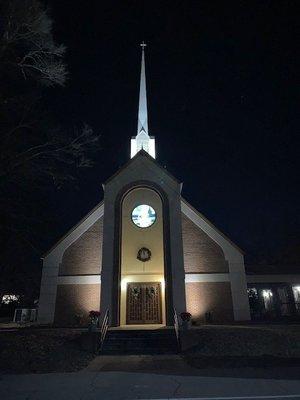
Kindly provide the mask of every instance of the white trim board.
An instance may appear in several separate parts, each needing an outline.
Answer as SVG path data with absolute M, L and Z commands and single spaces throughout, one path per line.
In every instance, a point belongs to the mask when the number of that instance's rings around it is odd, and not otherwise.
M 61 261 L 65 250 L 81 236 L 85 232 L 104 215 L 104 204 L 105 203 L 101 202 L 81 221 L 54 246 L 44 257 L 44 265 L 52 265 L 50 266 L 58 265 Z
M 100 284 L 101 282 L 101 275 L 85 275 L 77 276 L 79 275 L 75 276 L 59 276 L 58 279 L 57 284 L 59 285 L 78 284 Z
M 243 251 L 221 232 L 206 218 L 198 211 L 191 206 L 185 199 L 181 198 L 181 209 L 182 213 L 204 232 L 220 246 L 224 252 L 226 259 L 228 259 L 228 253 L 237 253 L 243 256 Z
M 228 282 L 230 281 L 230 277 L 228 273 L 216 273 L 214 274 L 186 274 L 185 277 L 185 283 L 200 282 Z
M 58 276 L 58 285 L 65 284 L 101 284 L 101 275 L 72 275 L 68 276 Z M 228 273 L 204 274 L 185 274 L 185 283 L 198 282 L 230 282 L 230 277 Z
M 213 241 L 219 245 L 223 252 L 229 268 L 229 275 L 224 282 L 229 281 L 231 286 L 231 292 L 234 316 L 235 320 L 250 320 L 250 314 L 249 303 L 247 293 L 247 285 L 245 273 L 243 251 L 236 246 L 230 239 L 223 234 L 209 221 L 200 213 L 189 204 L 182 198 L 181 201 L 181 212 L 188 218 L 199 228 L 209 236 Z M 220 276 L 214 279 L 226 279 Z M 209 277 L 208 279 L 213 279 L 213 277 Z

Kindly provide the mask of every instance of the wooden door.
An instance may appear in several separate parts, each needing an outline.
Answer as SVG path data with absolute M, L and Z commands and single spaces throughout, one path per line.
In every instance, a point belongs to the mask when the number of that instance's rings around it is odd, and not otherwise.
M 127 283 L 127 315 L 126 319 L 128 324 L 162 324 L 161 303 L 161 286 L 159 282 L 155 282 L 153 283 Z

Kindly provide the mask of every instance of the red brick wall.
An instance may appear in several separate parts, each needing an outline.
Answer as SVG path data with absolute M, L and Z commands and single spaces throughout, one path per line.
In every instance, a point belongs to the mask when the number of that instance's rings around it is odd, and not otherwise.
M 182 215 L 182 232 L 183 240 L 184 262 L 185 273 L 221 273 L 228 272 L 228 266 L 221 248 L 205 233 L 183 214 Z
M 100 274 L 102 262 L 102 250 L 103 228 L 103 217 L 92 226 L 79 238 L 67 248 L 63 256 L 62 262 L 59 273 L 61 275 L 69 275 L 92 274 Z
M 213 322 L 218 323 L 230 322 L 234 320 L 233 311 L 230 283 L 228 282 L 195 282 L 191 283 L 186 283 L 186 297 L 187 311 L 192 314 L 192 319 L 201 322 L 205 322 L 205 313 L 211 310 L 213 317 Z
M 89 311 L 94 310 L 99 310 L 100 304 L 100 284 L 69 284 L 65 285 L 58 285 L 57 292 L 54 324 L 61 326 L 71 326 L 78 325 L 78 321 L 76 321 L 76 314 L 83 316 L 82 324 L 87 325 L 89 320 L 88 315 Z

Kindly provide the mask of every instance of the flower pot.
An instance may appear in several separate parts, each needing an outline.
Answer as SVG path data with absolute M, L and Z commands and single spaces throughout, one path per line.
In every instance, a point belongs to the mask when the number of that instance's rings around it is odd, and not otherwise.
M 99 320 L 98 318 L 95 318 L 91 319 L 89 327 L 89 331 L 92 332 L 96 331 L 98 326 L 98 322 Z
M 189 320 L 184 320 L 183 319 L 182 324 L 181 326 L 183 330 L 187 330 L 189 329 L 191 325 L 191 321 Z

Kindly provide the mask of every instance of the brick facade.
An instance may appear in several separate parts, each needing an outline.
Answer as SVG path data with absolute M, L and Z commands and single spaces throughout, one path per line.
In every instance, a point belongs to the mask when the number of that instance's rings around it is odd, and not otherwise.
M 96 274 L 101 274 L 102 258 L 103 226 L 103 217 L 94 224 L 79 238 L 67 248 L 63 256 L 62 262 L 60 266 L 59 275 L 73 275 Z
M 205 233 L 183 214 L 182 215 L 182 233 L 183 241 L 184 263 L 185 273 L 224 273 L 228 272 L 228 265 L 225 259 L 222 249 Z
M 182 229 L 185 273 L 228 273 L 228 266 L 221 248 L 190 220 L 182 214 Z M 228 322 L 233 320 L 233 312 L 230 286 L 229 282 L 194 282 L 186 284 L 186 294 L 187 310 L 192 314 L 194 319 L 201 321 L 205 320 L 205 312 L 212 311 L 214 322 Z M 103 217 L 92 226 L 65 251 L 59 271 L 59 275 L 89 275 L 101 273 L 103 229 Z M 55 315 L 55 325 L 70 326 L 78 324 L 76 320 L 76 315 L 83 315 L 83 325 L 88 323 L 88 312 L 93 309 L 99 310 L 100 300 L 100 284 L 67 284 L 58 286 L 57 291 Z
M 187 311 L 192 314 L 192 319 L 196 320 L 200 322 L 205 322 L 205 312 L 212 312 L 213 322 L 218 323 L 230 322 L 234 320 L 230 283 L 228 282 L 194 282 L 192 283 L 186 283 L 186 297 Z
M 66 285 L 58 285 L 57 292 L 54 324 L 61 326 L 73 326 L 80 325 L 76 315 L 82 315 L 82 325 L 88 325 L 88 313 L 92 310 L 99 310 L 100 304 L 100 284 L 70 284 Z

